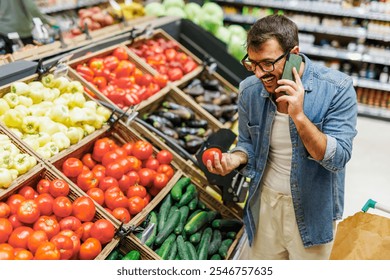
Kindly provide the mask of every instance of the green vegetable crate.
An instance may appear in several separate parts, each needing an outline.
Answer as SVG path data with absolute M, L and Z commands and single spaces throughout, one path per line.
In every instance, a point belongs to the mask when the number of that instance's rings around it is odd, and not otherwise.
M 55 170 L 41 164 L 40 169 L 35 172 L 28 177 L 21 177 L 15 187 L 9 189 L 0 196 L 1 202 L 6 202 L 14 195 L 21 195 L 21 190 L 26 186 L 31 186 L 36 192 L 38 183 L 42 179 L 46 179 L 50 181 L 57 179 L 62 179 L 66 181 L 67 178 L 62 175 Z M 69 192 L 67 196 L 72 203 L 77 199 L 85 195 L 76 188 L 71 184 L 69 184 Z M 92 222 L 96 222 L 98 220 L 103 219 L 110 220 L 106 213 L 99 205 L 94 202 L 96 209 Z M 94 259 L 98 259 L 102 258 L 99 255 L 105 253 L 104 248 L 116 240 L 112 239 L 114 240 L 106 244 L 102 244 L 102 250 L 98 256 Z M 46 229 L 53 226 L 52 221 L 45 222 Z M 51 215 L 49 219 L 55 219 L 59 222 L 61 218 Z M 34 225 L 23 223 L 23 226 L 32 228 Z M 118 226 L 112 223 L 116 232 Z M 79 247 L 83 242 L 83 240 L 79 240 Z M 78 259 L 77 253 L 72 259 Z M 44 217 L 49 218 L 49 214 L 48 216 L 42 215 L 39 217 Z M 19 199 L 15 197 L 15 200 Z
M 120 146 L 128 142 L 135 142 L 139 140 L 147 141 L 153 145 L 153 155 L 155 156 L 157 152 L 163 149 L 168 150 L 172 153 L 173 157 L 171 164 L 174 174 L 167 184 L 158 194 L 151 198 L 151 200 L 145 208 L 131 219 L 137 218 L 139 216 L 145 216 L 154 207 L 153 205 L 158 204 L 170 190 L 174 184 L 182 174 L 182 173 L 179 167 L 182 163 L 182 159 L 163 143 L 154 137 L 154 138 L 145 137 L 139 133 L 139 132 L 132 128 L 133 124 L 132 122 L 129 126 L 124 123 L 125 122 L 119 121 L 111 127 L 106 127 L 100 131 L 95 137 L 91 137 L 68 149 L 68 152 L 64 155 L 60 155 L 49 160 L 49 163 L 54 167 L 62 174 L 62 167 L 64 163 L 68 158 L 73 157 L 81 159 L 86 154 L 92 152 L 96 140 L 107 137 L 113 140 Z M 103 209 L 112 222 L 118 226 L 122 223 L 110 213 Z M 82 193 L 87 194 L 82 190 L 73 182 L 67 178 L 70 184 L 72 184 Z
M 229 259 L 236 247 L 238 242 L 244 231 L 242 219 L 229 208 L 220 203 L 210 196 L 198 182 L 194 175 L 188 176 L 184 174 L 176 183 L 171 190 L 164 198 L 147 216 L 130 221 L 136 226 L 146 227 L 151 223 L 155 223 L 154 231 L 151 235 L 145 242 L 145 249 L 157 259 L 171 259 L 176 260 L 185 259 L 189 260 L 224 259 Z M 132 238 L 141 238 L 141 233 L 131 234 Z

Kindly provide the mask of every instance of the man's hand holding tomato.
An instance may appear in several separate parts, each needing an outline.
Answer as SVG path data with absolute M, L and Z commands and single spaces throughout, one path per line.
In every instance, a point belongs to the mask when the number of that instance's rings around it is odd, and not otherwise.
M 218 175 L 224 176 L 230 173 L 241 165 L 247 163 L 247 157 L 245 153 L 238 151 L 237 152 L 229 153 L 221 153 L 221 155 L 217 154 L 219 153 L 214 153 L 213 156 L 214 156 L 213 161 L 210 159 L 207 160 L 206 164 L 205 164 L 209 172 Z

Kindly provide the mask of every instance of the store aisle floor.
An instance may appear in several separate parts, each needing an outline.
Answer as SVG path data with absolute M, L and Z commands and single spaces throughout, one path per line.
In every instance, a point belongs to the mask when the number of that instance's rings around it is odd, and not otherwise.
M 389 207 L 390 207 L 390 121 L 385 121 L 359 116 L 357 125 L 358 133 L 354 141 L 354 146 L 352 158 L 347 165 L 346 176 L 345 204 L 344 217 L 345 218 L 359 212 L 367 200 L 370 198 Z M 371 209 L 367 212 L 389 217 L 390 214 L 384 212 L 376 209 Z

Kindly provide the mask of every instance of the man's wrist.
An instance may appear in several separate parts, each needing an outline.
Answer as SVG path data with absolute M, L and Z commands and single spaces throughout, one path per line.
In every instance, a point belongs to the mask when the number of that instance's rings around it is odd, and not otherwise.
M 231 153 L 237 156 L 238 156 L 240 165 L 245 165 L 247 163 L 248 159 L 247 154 L 245 152 L 241 151 L 234 151 Z

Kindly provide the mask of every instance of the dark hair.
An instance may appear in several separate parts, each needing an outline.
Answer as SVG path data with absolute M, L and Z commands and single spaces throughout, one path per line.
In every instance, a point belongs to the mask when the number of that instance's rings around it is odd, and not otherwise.
M 260 19 L 255 22 L 252 26 L 248 32 L 247 37 L 247 49 L 252 49 L 256 51 L 262 44 L 270 39 L 276 39 L 283 50 L 283 52 L 290 50 L 294 47 L 299 45 L 298 32 L 298 28 L 296 24 L 290 19 L 283 15 L 274 14 Z

